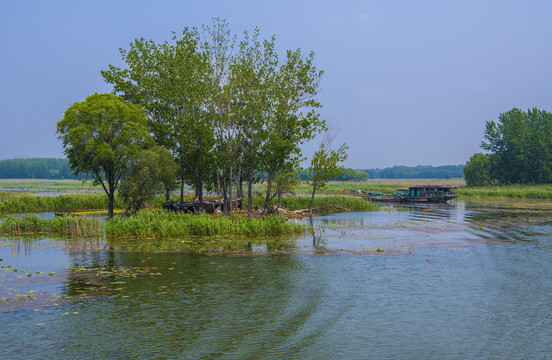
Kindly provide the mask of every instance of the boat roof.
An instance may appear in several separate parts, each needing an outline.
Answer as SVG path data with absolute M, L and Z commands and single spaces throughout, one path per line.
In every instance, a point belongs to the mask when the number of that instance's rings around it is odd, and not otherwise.
M 456 186 L 440 185 L 414 185 L 409 187 L 410 188 L 427 188 L 444 189 L 452 189 L 457 188 Z

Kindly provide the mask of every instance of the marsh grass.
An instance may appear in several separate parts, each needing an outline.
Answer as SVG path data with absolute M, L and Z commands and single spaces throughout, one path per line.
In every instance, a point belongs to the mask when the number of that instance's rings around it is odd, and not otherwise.
M 175 237 L 189 235 L 211 236 L 218 235 L 242 235 L 247 236 L 260 235 L 301 233 L 305 229 L 302 225 L 290 222 L 285 217 L 273 216 L 258 218 L 249 218 L 243 215 L 237 214 L 226 216 L 216 216 L 204 214 L 195 215 L 189 214 L 175 214 L 170 212 L 154 211 L 144 211 L 126 219 L 115 218 L 108 221 L 105 226 L 106 235 L 113 235 L 125 237 Z
M 339 212 L 358 211 L 367 211 L 379 209 L 376 205 L 368 201 L 366 201 L 358 197 L 346 196 L 319 196 L 314 198 L 314 212 L 321 214 L 326 214 Z M 291 197 L 282 197 L 282 207 L 292 211 L 309 209 L 311 197 L 307 196 L 295 196 Z
M 11 235 L 17 235 L 41 233 L 55 233 L 59 235 L 63 235 L 70 238 L 77 238 L 96 237 L 101 235 L 103 226 L 100 217 L 72 216 L 56 217 L 49 219 L 44 218 L 37 215 L 25 215 L 20 217 L 11 215 L 7 217 L 0 222 L 0 232 Z
M 479 198 L 483 199 L 490 198 L 501 198 L 524 199 L 552 199 L 552 184 L 540 184 L 538 185 L 512 185 L 492 186 L 470 187 L 460 187 L 454 190 L 456 194 L 463 198 Z

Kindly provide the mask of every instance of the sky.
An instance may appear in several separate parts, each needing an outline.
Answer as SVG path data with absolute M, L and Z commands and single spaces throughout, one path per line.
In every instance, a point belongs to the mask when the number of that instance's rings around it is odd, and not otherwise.
M 320 112 L 323 118 L 333 121 L 340 130 L 335 145 L 347 144 L 349 157 L 343 165 L 358 169 L 390 167 L 396 165 L 447 165 L 464 164 L 474 153 L 482 151 L 480 146 L 487 121 L 497 121 L 500 114 L 515 107 L 525 110 L 535 107 L 552 112 L 552 21 L 548 18 L 552 12 L 552 1 L 544 0 L 384 1 L 287 1 L 155 1 L 125 0 L 63 1 L 1 0 L 0 8 L 0 159 L 24 157 L 63 157 L 63 149 L 54 128 L 68 106 L 96 92 L 110 92 L 113 88 L 104 82 L 100 72 L 110 65 L 125 66 L 118 51 L 138 37 L 161 42 L 171 39 L 171 31 L 181 32 L 184 27 L 199 27 L 215 17 L 226 19 L 236 35 L 259 26 L 264 39 L 274 35 L 279 54 L 300 48 L 305 55 L 314 51 L 316 68 L 324 70 L 317 99 L 324 105 Z M 309 157 L 318 145 L 319 138 L 304 146 L 304 154 Z

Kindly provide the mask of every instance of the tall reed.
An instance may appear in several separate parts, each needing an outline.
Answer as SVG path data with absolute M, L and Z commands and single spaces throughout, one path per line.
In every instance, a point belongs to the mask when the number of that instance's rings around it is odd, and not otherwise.
M 102 231 L 102 223 L 100 217 L 95 218 L 83 216 L 70 216 L 56 217 L 49 219 L 44 218 L 37 215 L 33 215 L 15 216 L 11 215 L 0 221 L 0 232 L 12 235 L 18 235 L 49 232 L 72 238 L 77 238 L 96 237 L 101 235 Z
M 143 211 L 127 219 L 114 218 L 108 221 L 105 226 L 106 234 L 110 235 L 140 237 L 169 237 L 189 235 L 247 235 L 290 234 L 304 232 L 304 226 L 290 222 L 284 217 L 273 216 L 261 218 L 251 218 L 238 214 L 227 216 L 216 216 L 204 214 L 195 215 L 189 214 L 177 214 L 159 211 Z

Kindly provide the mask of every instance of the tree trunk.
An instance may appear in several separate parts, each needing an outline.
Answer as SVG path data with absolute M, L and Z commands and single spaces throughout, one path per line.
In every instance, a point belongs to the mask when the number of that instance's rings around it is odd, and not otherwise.
M 253 177 L 253 173 L 251 169 L 251 167 L 248 172 L 248 216 L 251 216 L 252 212 L 252 193 Z
M 228 202 L 227 193 L 226 174 L 226 168 L 224 165 L 222 175 L 222 179 L 223 185 L 222 183 L 223 195 L 223 214 L 226 215 L 227 215 L 228 211 Z
M 108 201 L 108 218 L 111 219 L 113 218 L 114 208 L 114 191 L 113 187 L 111 187 L 109 188 Z
M 165 200 L 166 202 L 170 200 L 170 191 L 169 189 L 165 189 Z
M 199 204 L 200 208 L 202 208 L 203 202 L 203 174 L 202 169 L 203 165 L 201 159 L 201 153 L 198 145 L 197 153 L 199 161 L 198 162 L 197 174 L 198 186 L 198 196 Z
M 236 193 L 237 198 L 243 198 L 243 189 L 242 176 L 243 160 L 244 156 L 243 151 L 243 149 L 240 153 L 238 173 L 237 182 L 237 195 Z
M 220 170 L 217 166 L 216 176 L 216 180 L 217 188 L 216 193 L 217 191 L 217 196 L 219 196 L 221 195 L 220 178 Z
M 229 169 L 229 173 L 228 178 L 229 178 L 228 191 L 228 210 L 231 211 L 232 211 L 232 195 L 233 177 L 233 166 L 231 165 Z
M 278 192 L 278 196 L 277 207 L 280 208 L 281 206 L 281 194 L 282 196 L 281 192 Z
M 182 171 L 181 176 L 181 182 L 180 201 L 182 204 L 183 200 L 184 186 L 184 171 Z
M 314 181 L 313 185 L 313 189 L 311 199 L 309 211 L 309 212 L 312 217 L 312 213 L 314 200 L 316 188 L 316 181 Z
M 265 209 L 268 209 L 270 204 L 271 196 L 271 192 L 272 174 L 270 173 L 268 174 L 267 183 L 267 189 L 265 201 Z

